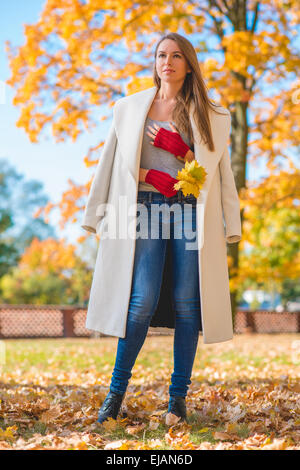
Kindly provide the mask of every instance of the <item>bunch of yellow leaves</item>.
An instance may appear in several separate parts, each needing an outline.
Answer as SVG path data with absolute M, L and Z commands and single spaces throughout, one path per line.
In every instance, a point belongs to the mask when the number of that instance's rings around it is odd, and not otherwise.
M 194 160 L 190 162 L 186 161 L 185 166 L 181 171 L 179 169 L 176 179 L 179 180 L 178 183 L 174 184 L 174 189 L 182 191 L 184 196 L 191 194 L 198 198 L 201 189 L 206 179 L 207 173 L 204 167 L 202 166 L 194 159 Z

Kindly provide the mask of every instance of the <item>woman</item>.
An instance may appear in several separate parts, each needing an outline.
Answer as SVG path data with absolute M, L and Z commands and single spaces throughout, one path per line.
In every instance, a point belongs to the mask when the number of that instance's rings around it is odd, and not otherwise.
M 161 290 L 168 281 L 163 275 L 168 253 L 171 261 L 171 287 L 170 294 L 174 319 L 174 368 L 169 389 L 170 396 L 166 424 L 173 422 L 174 417 L 187 421 L 185 400 L 189 386 L 202 320 L 205 342 L 225 341 L 232 338 L 232 325 L 228 281 L 226 244 L 241 240 L 239 202 L 230 165 L 228 150 L 224 147 L 230 130 L 230 118 L 228 111 L 212 103 L 207 95 L 194 48 L 188 40 L 176 33 L 171 33 L 162 37 L 156 46 L 154 71 L 155 97 L 139 93 L 117 101 L 114 111 L 114 128 L 110 130 L 103 153 L 106 159 L 98 168 L 90 192 L 82 227 L 95 233 L 97 225 L 101 238 L 96 264 L 102 272 L 101 277 L 94 275 L 86 327 L 119 337 L 116 359 L 109 392 L 99 411 L 98 421 L 101 423 L 110 417 L 116 419 L 126 392 L 132 369 L 157 311 Z M 118 261 L 118 271 L 114 267 L 114 250 L 123 245 L 131 254 L 133 245 L 120 240 L 110 246 L 103 236 L 104 221 L 109 219 L 95 211 L 101 203 L 119 200 L 121 194 L 133 195 L 137 165 L 138 169 L 138 189 L 137 196 L 138 210 L 141 214 L 135 227 L 134 257 L 128 258 L 129 264 L 134 260 L 128 286 L 125 262 Z M 191 195 L 185 197 L 174 188 L 177 172 L 196 157 L 193 150 L 197 149 L 198 159 L 206 163 L 208 173 L 206 185 L 198 199 Z M 112 283 L 117 281 L 117 275 L 122 281 L 127 309 L 125 318 L 113 312 Z M 141 102 L 141 114 L 146 107 L 147 114 L 141 134 L 134 145 L 128 141 L 136 138 L 128 134 L 130 121 L 134 127 L 139 100 L 148 99 Z M 205 275 L 202 269 L 199 247 L 203 252 L 204 261 L 208 255 L 203 248 L 209 247 L 211 263 L 205 265 Z M 206 283 L 207 279 L 219 289 L 220 305 L 215 302 L 216 292 Z M 190 109 L 195 110 L 198 127 L 192 124 Z M 110 256 L 111 268 L 104 270 L 104 265 Z M 225 238 L 222 214 L 222 208 L 226 226 Z M 199 132 L 201 144 L 194 141 Z M 127 334 L 122 334 L 125 320 Z M 100 309 L 106 310 L 106 317 L 100 313 Z M 99 297 L 98 290 L 102 287 L 103 294 Z M 205 223 L 211 232 L 205 232 Z M 127 180 L 124 175 L 127 163 Z M 211 208 L 209 216 L 204 215 Z M 128 190 L 124 180 L 130 185 Z M 110 318 L 109 308 L 114 318 Z M 126 144 L 128 152 L 123 149 Z

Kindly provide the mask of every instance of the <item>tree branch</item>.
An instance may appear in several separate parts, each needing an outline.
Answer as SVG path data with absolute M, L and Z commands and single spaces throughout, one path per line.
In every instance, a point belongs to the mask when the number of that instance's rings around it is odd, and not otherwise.
M 255 12 L 253 21 L 251 29 L 250 28 L 251 33 L 254 33 L 255 29 L 257 25 L 258 15 L 259 7 L 260 5 L 258 1 L 255 5 Z

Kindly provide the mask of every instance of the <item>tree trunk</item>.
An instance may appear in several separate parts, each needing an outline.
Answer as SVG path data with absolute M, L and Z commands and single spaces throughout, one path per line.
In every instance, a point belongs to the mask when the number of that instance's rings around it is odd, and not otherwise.
M 233 172 L 238 193 L 240 193 L 241 189 L 246 187 L 246 164 L 247 158 L 248 136 L 247 109 L 249 103 L 241 102 L 235 102 L 235 108 L 232 114 L 232 124 L 231 147 L 231 164 Z M 239 266 L 239 243 L 237 243 L 228 245 L 228 255 L 234 260 L 229 270 L 229 276 L 232 278 L 237 275 Z M 237 305 L 236 296 L 237 298 L 236 290 L 231 293 L 231 298 L 233 321 L 234 325 Z M 243 226 L 243 208 L 241 211 L 241 221 Z

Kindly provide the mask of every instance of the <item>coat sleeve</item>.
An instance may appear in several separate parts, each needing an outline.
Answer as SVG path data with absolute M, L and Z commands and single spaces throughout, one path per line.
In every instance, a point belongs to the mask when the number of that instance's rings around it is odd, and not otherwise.
M 110 183 L 117 140 L 114 123 L 114 118 L 108 132 L 103 148 L 90 189 L 82 221 L 81 227 L 86 230 L 95 233 L 97 232 L 97 226 L 105 214 L 101 215 L 97 214 L 97 209 L 100 204 L 104 204 L 107 202 Z
M 240 241 L 242 235 L 241 228 L 240 203 L 231 166 L 230 156 L 229 155 L 228 147 L 226 144 L 223 154 L 219 163 L 221 182 L 221 195 L 223 215 L 225 223 L 225 231 L 226 241 L 229 243 L 235 243 Z

